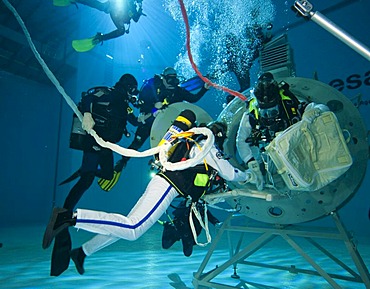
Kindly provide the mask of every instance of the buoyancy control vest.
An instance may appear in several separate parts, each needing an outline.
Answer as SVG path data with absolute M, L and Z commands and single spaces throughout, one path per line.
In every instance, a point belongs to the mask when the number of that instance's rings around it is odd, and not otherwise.
M 184 170 L 174 171 L 170 171 L 168 170 L 159 172 L 158 175 L 166 179 L 177 191 L 180 195 L 186 198 L 191 197 L 192 202 L 197 202 L 208 190 L 212 184 L 213 179 L 217 176 L 217 171 L 205 163 L 202 163 Z M 205 136 L 201 135 L 195 135 L 190 139 L 179 139 L 174 145 L 172 150 L 170 150 L 170 156 L 168 160 L 173 163 L 182 161 L 188 159 L 191 150 L 196 143 L 202 140 Z
M 103 91 L 107 97 L 103 98 L 95 102 L 92 106 L 92 115 L 94 119 L 95 123 L 94 129 L 100 137 L 109 142 L 116 143 L 120 141 L 123 135 L 127 133 L 126 124 L 127 126 L 127 115 L 132 112 L 132 108 L 128 104 L 127 99 L 120 93 L 114 89 L 110 88 L 104 88 Z M 101 90 L 96 93 L 101 93 Z
M 127 125 L 127 115 L 133 112 L 132 108 L 129 106 L 128 101 L 122 94 L 113 88 L 106 87 L 95 87 L 90 89 L 86 92 L 82 92 L 82 97 L 78 107 L 82 114 L 88 111 L 92 114 L 95 124 L 93 128 L 100 137 L 107 141 L 114 143 L 119 142 L 124 134 L 127 135 L 126 123 Z M 80 122 L 76 115 L 74 115 L 70 140 L 70 147 L 75 149 L 84 150 L 89 150 L 97 145 L 94 139 L 83 130 Z

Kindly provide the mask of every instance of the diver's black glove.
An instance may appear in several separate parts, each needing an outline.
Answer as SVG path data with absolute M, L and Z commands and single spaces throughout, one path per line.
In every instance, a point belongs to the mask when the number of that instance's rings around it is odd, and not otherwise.
M 124 157 L 122 157 L 122 159 L 116 162 L 114 169 L 114 171 L 119 172 L 121 172 L 126 165 L 128 160 L 128 158 Z

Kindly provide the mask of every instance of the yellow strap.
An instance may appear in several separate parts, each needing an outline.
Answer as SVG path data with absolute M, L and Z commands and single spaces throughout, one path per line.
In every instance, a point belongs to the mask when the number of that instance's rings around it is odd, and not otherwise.
M 188 139 L 192 141 L 193 141 L 200 151 L 202 150 L 201 146 L 195 141 L 193 139 L 189 138 Z M 206 171 L 208 172 L 208 166 L 205 158 L 204 157 L 203 162 L 204 162 Z
M 175 139 L 178 138 L 182 138 L 191 139 L 190 137 L 194 135 L 194 132 L 184 131 L 186 132 L 182 132 L 171 136 L 171 138 Z
M 183 123 L 187 125 L 188 128 L 190 128 L 192 124 L 188 119 L 184 117 L 179 115 L 176 119 L 175 121 L 178 121 Z
M 194 135 L 194 132 L 185 131 L 172 136 L 171 138 L 175 139 L 180 137 L 183 138 L 187 139 L 195 143 L 195 144 L 201 152 L 202 149 L 200 145 L 194 140 L 190 137 Z M 203 159 L 203 161 L 205 165 L 206 171 L 208 171 L 208 167 L 207 163 L 205 159 Z

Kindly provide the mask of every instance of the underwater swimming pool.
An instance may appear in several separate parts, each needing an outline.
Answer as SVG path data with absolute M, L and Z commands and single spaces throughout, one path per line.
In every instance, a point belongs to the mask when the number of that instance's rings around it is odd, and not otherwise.
M 24 227 L 2 228 L 1 239 L 3 246 L 0 250 L 0 288 L 20 288 L 24 289 L 59 288 L 141 288 L 152 289 L 167 288 L 186 289 L 195 288 L 192 284 L 193 273 L 197 271 L 209 247 L 204 248 L 196 247 L 191 257 L 183 256 L 180 242 L 176 243 L 170 250 L 161 249 L 161 225 L 155 225 L 149 232 L 136 242 L 121 241 L 87 258 L 85 262 L 85 274 L 79 276 L 72 261 L 69 268 L 61 276 L 55 277 L 49 276 L 51 250 L 44 250 L 40 247 L 44 227 Z M 250 266 L 238 265 L 237 272 L 241 279 L 229 278 L 233 273 L 233 267 L 227 270 L 219 276 L 217 281 L 238 288 L 268 288 L 291 289 L 295 288 L 314 289 L 327 289 L 332 288 L 323 278 L 299 273 L 291 273 L 265 268 L 258 268 Z M 252 260 L 268 260 L 275 265 L 289 264 L 296 267 L 311 269 L 307 263 L 288 248 L 283 242 L 278 241 L 260 252 L 256 252 Z M 330 273 L 343 273 L 334 262 L 312 250 L 307 249 L 312 258 Z M 346 263 L 351 264 L 351 259 L 344 247 L 339 241 L 327 241 L 324 245 L 336 251 L 335 255 Z M 226 238 L 223 248 L 216 250 L 209 265 L 216 267 L 228 259 L 229 253 Z M 370 239 L 358 239 L 358 249 L 365 263 L 370 266 Z M 82 231 L 71 230 L 74 247 L 78 246 L 92 235 Z M 366 288 L 364 284 L 338 280 L 338 284 L 343 288 L 354 289 Z

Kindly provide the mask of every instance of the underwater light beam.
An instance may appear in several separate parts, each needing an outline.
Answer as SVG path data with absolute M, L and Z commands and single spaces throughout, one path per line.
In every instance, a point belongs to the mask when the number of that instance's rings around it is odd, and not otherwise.
M 26 27 L 24 22 L 14 7 L 10 3 L 8 0 L 3 0 L 5 5 L 13 14 L 20 25 L 25 35 L 29 45 L 36 58 L 47 76 L 51 81 L 77 116 L 81 122 L 83 117 L 77 106 L 66 92 L 40 55 L 36 48 Z M 146 157 L 159 154 L 160 160 L 164 157 L 166 153 L 165 150 L 169 149 L 169 145 L 158 146 L 141 152 L 131 149 L 125 148 L 115 144 L 105 141 L 92 129 L 89 133 L 95 139 L 97 143 L 103 147 L 108 148 L 122 155 L 132 157 Z M 209 129 L 203 128 L 193 128 L 197 134 L 201 133 L 206 135 L 210 141 L 207 145 L 207 149 L 203 148 L 203 152 L 189 162 L 185 161 L 178 165 L 175 163 L 171 164 L 165 161 L 161 162 L 166 170 L 170 167 L 178 169 L 184 169 L 184 165 L 189 167 L 194 166 L 194 164 L 204 157 L 204 153 L 208 153 L 214 140 L 212 134 Z

